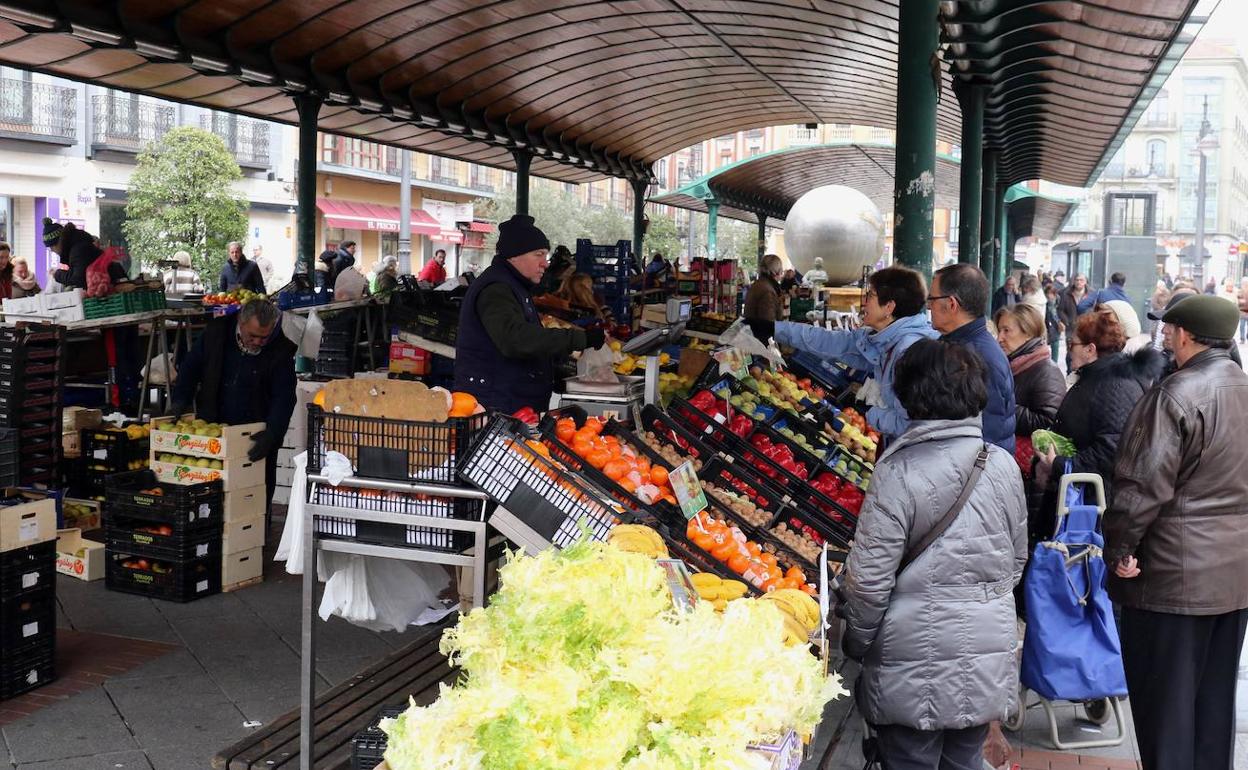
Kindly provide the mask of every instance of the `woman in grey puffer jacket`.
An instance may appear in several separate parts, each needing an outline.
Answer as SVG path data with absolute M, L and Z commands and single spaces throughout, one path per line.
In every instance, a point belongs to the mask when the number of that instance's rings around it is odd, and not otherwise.
M 959 345 L 926 339 L 914 344 L 897 364 L 894 388 L 911 419 L 910 428 L 886 451 L 876 467 L 848 561 L 844 589 L 845 651 L 864 665 L 855 690 L 860 709 L 876 730 L 885 768 L 980 767 L 988 723 L 1005 718 L 1017 699 L 1017 640 L 1013 591 L 1027 558 L 1027 515 L 1021 474 L 1010 453 L 983 441 L 979 416 L 988 401 L 985 369 L 977 354 Z M 988 459 L 963 508 L 945 532 L 898 575 L 905 553 L 933 529 L 954 504 L 985 445 Z

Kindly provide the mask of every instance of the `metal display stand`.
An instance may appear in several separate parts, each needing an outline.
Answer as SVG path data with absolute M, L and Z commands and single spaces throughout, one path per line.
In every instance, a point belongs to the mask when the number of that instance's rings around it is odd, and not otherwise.
M 473 571 L 473 606 L 484 606 L 489 540 L 484 506 L 479 519 L 471 520 L 363 510 L 341 506 L 308 503 L 305 507 L 302 547 L 304 557 L 302 583 L 301 622 L 300 770 L 313 770 L 315 738 L 314 705 L 316 698 L 316 609 L 317 553 L 326 551 L 457 566 L 470 567 Z M 458 554 L 424 549 L 417 546 L 386 546 L 332 539 L 317 535 L 314 519 L 318 516 L 330 516 L 341 519 L 419 526 L 473 533 L 474 541 L 471 550 Z M 349 477 L 337 486 L 359 487 L 413 494 L 422 494 L 486 501 L 489 497 L 476 489 L 448 487 L 425 484 Z M 320 474 L 308 474 L 307 483 L 330 483 L 328 477 Z

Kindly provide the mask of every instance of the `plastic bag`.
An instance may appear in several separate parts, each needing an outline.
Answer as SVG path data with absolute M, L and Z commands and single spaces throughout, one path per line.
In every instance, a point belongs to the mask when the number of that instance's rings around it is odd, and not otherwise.
M 171 371 L 166 371 L 166 357 L 162 355 L 157 355 L 146 365 L 140 375 L 148 377 L 149 382 L 153 384 L 167 384 L 176 380 L 176 369 L 173 365 L 172 360 L 172 354 L 169 358 L 168 364 Z
M 750 356 L 758 356 L 766 358 L 776 367 L 781 367 L 784 363 L 783 359 L 778 350 L 764 344 L 755 337 L 747 324 L 742 319 L 738 319 L 717 339 L 720 345 L 739 349 Z
M 368 281 L 361 273 L 353 268 L 343 269 L 336 279 L 334 287 L 334 301 L 341 301 L 360 299 L 368 292 Z
M 86 285 L 85 296 L 90 297 L 105 297 L 113 291 L 113 281 L 108 267 L 119 257 L 119 251 L 114 247 L 109 247 L 86 268 Z
M 577 363 L 578 380 L 582 382 L 595 383 L 615 383 L 619 381 L 614 369 L 617 360 L 617 353 L 605 345 L 596 349 L 589 349 L 582 351 Z

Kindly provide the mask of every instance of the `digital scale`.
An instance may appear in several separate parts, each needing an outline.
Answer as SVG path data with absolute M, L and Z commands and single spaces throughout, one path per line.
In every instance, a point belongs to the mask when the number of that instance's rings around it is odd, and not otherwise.
M 586 383 L 575 378 L 565 379 L 565 392 L 559 396 L 559 406 L 580 405 L 588 414 L 631 422 L 633 414 L 640 411 L 642 404 L 659 404 L 659 355 L 662 348 L 679 340 L 691 315 L 691 300 L 687 298 L 670 298 L 666 304 L 666 326 L 648 330 L 628 340 L 622 347 L 623 353 L 647 358 L 644 376 L 621 375 L 616 383 Z

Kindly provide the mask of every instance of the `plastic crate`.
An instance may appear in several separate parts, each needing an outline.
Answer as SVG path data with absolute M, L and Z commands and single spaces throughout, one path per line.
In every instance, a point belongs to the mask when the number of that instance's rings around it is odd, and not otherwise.
M 50 402 L 41 406 L 25 410 L 0 411 L 0 428 L 18 428 L 42 424 L 59 424 L 62 416 L 62 406 L 54 402 Z
M 145 556 L 185 559 L 203 558 L 215 549 L 220 551 L 222 540 L 222 519 L 200 520 L 189 525 L 184 522 L 160 524 L 140 517 L 133 517 L 110 509 L 103 512 L 103 523 L 107 545 L 114 550 L 138 553 Z
M 704 463 L 715 456 L 716 452 L 695 434 L 653 405 L 645 405 L 641 413 L 642 425 L 635 428 L 635 432 L 652 432 L 657 440 L 678 450 L 686 456 Z
M 56 541 L 52 540 L 23 548 L 0 552 L 0 597 L 9 597 L 45 588 L 54 584 L 56 553 Z
M 53 449 L 33 453 L 25 449 L 22 450 L 22 465 L 19 472 L 19 487 L 43 486 L 53 487 L 61 485 L 63 453 L 58 443 Z
M 54 658 L 55 644 L 55 633 L 51 637 L 17 649 L 7 650 L 0 656 L 0 702 L 51 683 L 55 678 Z
M 458 497 L 446 497 L 314 484 L 309 491 L 310 503 L 344 507 L 370 511 L 427 516 L 463 520 L 482 520 L 485 501 Z M 418 525 L 378 522 L 319 515 L 314 517 L 315 531 L 323 537 L 386 545 L 408 546 L 455 553 L 462 552 L 474 544 L 474 536 L 471 532 Z
M 315 375 L 332 378 L 350 378 L 355 374 L 354 357 L 349 352 L 335 353 L 328 353 L 322 350 L 315 361 Z
M 184 603 L 219 593 L 221 589 L 222 567 L 222 556 L 219 544 L 210 554 L 201 558 L 181 560 L 149 558 L 137 553 L 116 550 L 111 547 L 106 548 L 105 583 L 107 589 L 146 596 L 152 598 Z M 149 569 L 124 567 L 122 563 L 146 558 Z
M 106 506 L 108 511 L 146 520 L 180 526 L 223 521 L 223 486 L 221 480 L 189 485 L 159 483 L 150 469 L 109 475 L 106 486 Z M 160 489 L 161 494 L 146 491 Z
M 629 272 L 629 253 L 631 249 L 631 242 L 627 240 L 619 240 L 613 245 L 597 245 L 586 239 L 577 239 L 576 244 L 576 263 L 578 272 L 588 273 L 596 279 L 603 276 L 627 276 Z
M 581 538 L 583 530 L 591 539 L 605 540 L 615 522 L 632 520 L 632 515 L 602 492 L 566 469 L 561 463 L 545 456 L 526 442 L 537 440 L 520 421 L 503 415 L 495 415 L 480 434 L 465 458 L 460 474 L 464 480 L 484 492 L 494 501 L 523 520 L 526 525 L 557 547 L 566 547 Z
M 316 289 L 288 289 L 278 293 L 276 298 L 279 309 L 284 310 L 327 304 L 332 300 L 332 292 Z
M 379 727 L 381 719 L 396 718 L 407 710 L 407 705 L 383 707 L 369 726 L 355 735 L 352 741 L 352 747 L 351 770 L 373 770 L 382 762 L 387 746 L 388 737 Z
M 415 480 L 428 483 L 458 485 L 457 470 L 475 438 L 489 420 L 486 414 L 462 418 L 451 418 L 442 423 L 406 421 L 328 413 L 315 404 L 309 404 L 307 425 L 308 469 L 309 474 L 318 473 L 323 466 L 327 451 L 336 451 L 345 455 L 355 467 L 359 476 L 404 481 Z
M 127 292 L 116 292 L 105 297 L 88 297 L 83 300 L 84 319 L 93 319 L 158 310 L 167 306 L 163 290 L 136 290 Z
M 137 470 L 132 464 L 140 461 L 146 466 L 150 452 L 150 441 L 148 437 L 132 438 L 123 431 L 97 429 L 81 429 L 80 434 L 80 450 L 82 459 L 88 470 L 101 471 L 109 474 Z
M 41 588 L 0 598 L 0 653 L 38 643 L 55 636 L 55 583 L 48 583 Z

